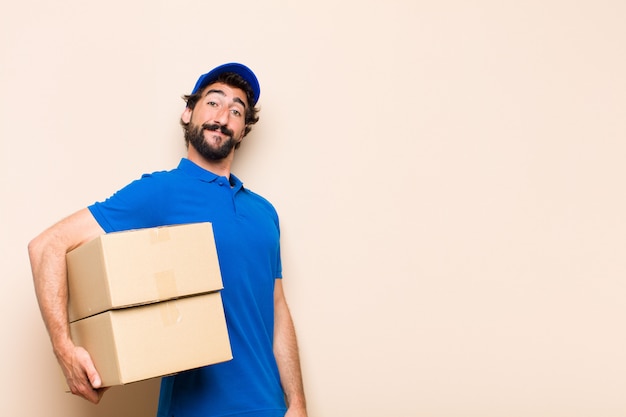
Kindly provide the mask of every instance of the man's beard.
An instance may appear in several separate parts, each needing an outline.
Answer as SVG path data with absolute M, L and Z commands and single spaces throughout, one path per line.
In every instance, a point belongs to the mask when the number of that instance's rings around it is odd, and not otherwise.
M 222 160 L 227 157 L 236 145 L 234 138 L 234 132 L 226 127 L 215 124 L 205 124 L 198 126 L 194 126 L 190 124 L 185 131 L 185 138 L 197 151 L 197 152 L 207 160 L 216 161 Z M 213 132 L 218 131 L 227 136 L 227 138 L 214 148 L 205 140 L 204 131 L 206 130 Z

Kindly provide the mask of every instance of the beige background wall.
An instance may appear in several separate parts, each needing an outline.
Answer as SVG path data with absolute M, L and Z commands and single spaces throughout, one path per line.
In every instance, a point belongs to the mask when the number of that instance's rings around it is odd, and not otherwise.
M 3 277 L 0 414 L 8 416 L 151 416 L 155 412 L 158 384 L 154 380 L 111 390 L 98 407 L 61 392 L 58 371 L 35 303 L 26 251 L 27 242 L 42 229 L 71 212 L 103 198 L 145 172 L 172 168 L 185 151 L 177 119 L 184 106 L 179 97 L 190 90 L 199 74 L 220 63 L 237 59 L 250 65 L 262 80 L 261 121 L 240 151 L 235 171 L 251 188 L 272 200 L 281 214 L 286 288 L 298 328 L 311 416 L 603 417 L 626 416 L 625 255 L 626 51 L 626 4 L 622 1 L 304 1 L 158 1 L 0 0 L 0 243 Z

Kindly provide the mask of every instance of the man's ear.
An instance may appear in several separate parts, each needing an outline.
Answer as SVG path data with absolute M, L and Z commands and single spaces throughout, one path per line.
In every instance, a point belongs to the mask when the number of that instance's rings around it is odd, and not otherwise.
M 186 107 L 181 116 L 181 121 L 185 124 L 189 124 L 193 111 L 193 110 L 188 107 Z
M 242 131 L 239 137 L 239 141 L 242 141 L 246 135 L 246 132 L 247 124 Z

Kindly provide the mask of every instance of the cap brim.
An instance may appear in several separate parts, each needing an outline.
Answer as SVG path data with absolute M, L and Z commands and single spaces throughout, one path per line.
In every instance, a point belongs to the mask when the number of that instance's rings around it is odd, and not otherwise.
M 216 80 L 221 74 L 228 73 L 235 73 L 242 77 L 248 84 L 251 88 L 253 93 L 251 106 L 255 106 L 258 101 L 260 94 L 260 86 L 256 75 L 245 65 L 237 63 L 229 63 L 218 66 L 207 73 L 200 76 L 191 93 L 194 94 Z

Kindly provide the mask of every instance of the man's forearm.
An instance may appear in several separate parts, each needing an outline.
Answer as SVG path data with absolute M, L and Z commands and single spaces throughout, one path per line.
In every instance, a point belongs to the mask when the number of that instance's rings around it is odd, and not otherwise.
M 306 416 L 306 405 L 298 346 L 295 330 L 292 318 L 282 290 L 282 282 L 277 279 L 277 287 L 275 301 L 275 321 L 274 350 L 279 370 L 281 381 L 287 402 L 288 408 L 300 410 L 300 415 Z
M 83 348 L 75 346 L 71 339 L 67 312 L 68 294 L 66 252 L 104 232 L 87 209 L 83 209 L 46 230 L 30 242 L 28 247 L 35 290 L 41 313 L 52 343 L 53 349 L 65 376 L 71 392 L 95 403 L 99 402 L 105 389 L 100 389 L 101 380 L 89 355 Z
M 61 240 L 57 239 L 54 232 L 49 230 L 40 235 L 29 244 L 29 254 L 35 291 L 43 319 L 51 339 L 54 351 L 58 355 L 71 340 L 69 332 L 67 309 L 68 292 L 66 278 L 65 250 Z

